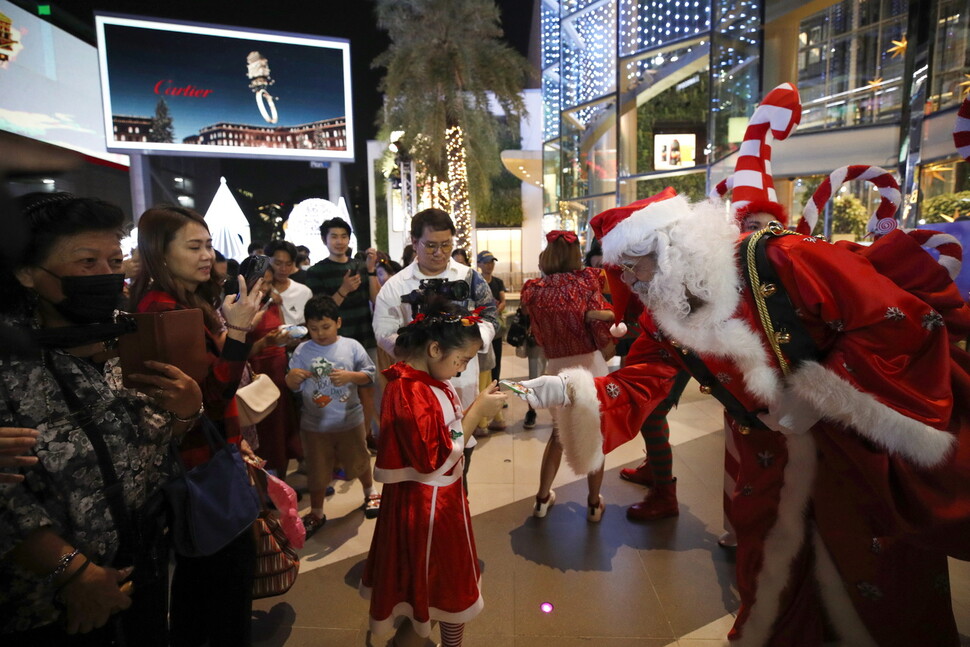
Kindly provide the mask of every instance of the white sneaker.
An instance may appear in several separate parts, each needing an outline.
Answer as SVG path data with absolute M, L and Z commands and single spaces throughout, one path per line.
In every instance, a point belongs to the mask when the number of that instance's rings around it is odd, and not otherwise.
M 537 518 L 542 518 L 546 516 L 549 508 L 555 503 L 556 496 L 554 491 L 550 490 L 549 496 L 545 502 L 541 502 L 536 499 L 533 512 L 533 516 Z

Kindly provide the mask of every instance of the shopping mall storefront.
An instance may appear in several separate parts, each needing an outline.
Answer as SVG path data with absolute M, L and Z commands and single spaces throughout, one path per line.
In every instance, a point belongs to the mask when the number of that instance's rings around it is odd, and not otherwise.
M 957 155 L 950 137 L 958 106 L 970 88 L 969 0 L 855 0 L 802 2 L 750 0 L 704 2 L 697 0 L 541 0 L 542 91 L 544 106 L 543 180 L 545 228 L 568 228 L 583 232 L 590 217 L 607 208 L 653 194 L 668 185 L 696 200 L 732 171 L 749 116 L 765 93 L 780 82 L 796 82 L 804 106 L 801 123 L 793 136 L 773 146 L 772 167 L 779 199 L 796 215 L 826 174 L 846 164 L 875 164 L 895 173 L 904 190 L 903 225 L 945 222 L 970 212 L 970 182 L 966 163 Z M 856 234 L 880 199 L 873 186 L 860 181 L 848 183 L 829 209 L 832 233 Z

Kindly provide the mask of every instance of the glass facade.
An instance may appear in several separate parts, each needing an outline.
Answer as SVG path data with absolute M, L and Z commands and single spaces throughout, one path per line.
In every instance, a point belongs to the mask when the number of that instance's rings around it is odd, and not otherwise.
M 896 173 L 898 151 L 906 133 L 907 64 L 911 65 L 909 0 L 835 0 L 811 4 L 755 0 L 541 0 L 542 83 L 544 102 L 544 227 L 585 230 L 589 217 L 605 209 L 650 195 L 669 185 L 693 199 L 703 199 L 710 185 L 729 174 L 750 116 L 767 90 L 784 81 L 795 81 L 801 95 L 804 113 L 796 135 L 809 137 L 833 129 L 877 128 L 881 144 L 879 161 L 822 159 L 801 165 L 815 168 L 774 177 L 780 198 L 795 215 L 827 173 L 846 163 L 878 163 Z M 924 140 L 940 142 L 939 129 L 952 127 L 953 113 L 970 88 L 970 0 L 926 0 L 923 34 L 929 33 L 930 68 Z M 920 201 L 938 197 L 933 214 L 970 209 L 969 166 L 951 150 L 925 153 L 917 172 Z M 835 200 L 841 229 L 861 210 L 870 213 L 879 205 L 878 192 L 866 182 L 851 182 Z
M 935 109 L 958 106 L 970 88 L 970 77 L 967 73 L 970 69 L 970 0 L 942 0 L 938 3 L 935 15 L 935 28 L 933 54 L 933 74 L 930 104 Z
M 903 85 L 903 67 L 905 58 L 908 5 L 902 0 L 844 0 L 801 21 L 798 37 L 798 85 L 803 104 L 803 115 L 799 130 L 861 125 L 898 120 L 902 109 Z

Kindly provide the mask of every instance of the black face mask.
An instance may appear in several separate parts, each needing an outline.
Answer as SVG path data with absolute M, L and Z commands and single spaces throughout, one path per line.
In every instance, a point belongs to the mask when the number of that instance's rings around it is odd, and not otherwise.
M 124 285 L 124 274 L 112 274 L 69 276 L 61 277 L 42 267 L 40 268 L 60 280 L 65 299 L 57 303 L 52 304 L 58 313 L 73 323 L 82 324 L 111 322 L 115 310 L 119 308 Z

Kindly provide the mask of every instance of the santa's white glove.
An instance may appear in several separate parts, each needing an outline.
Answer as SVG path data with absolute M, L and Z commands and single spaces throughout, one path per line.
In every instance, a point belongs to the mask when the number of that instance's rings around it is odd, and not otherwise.
M 526 400 L 533 409 L 539 409 L 569 406 L 571 402 L 566 388 L 567 377 L 559 375 L 541 376 L 531 380 L 527 380 L 520 383 L 527 391 L 519 396 Z
M 790 393 L 785 393 L 782 397 L 780 403 L 770 408 L 768 413 L 758 415 L 759 419 L 771 429 L 787 434 L 803 434 L 813 427 L 821 418 L 812 406 L 800 398 Z

